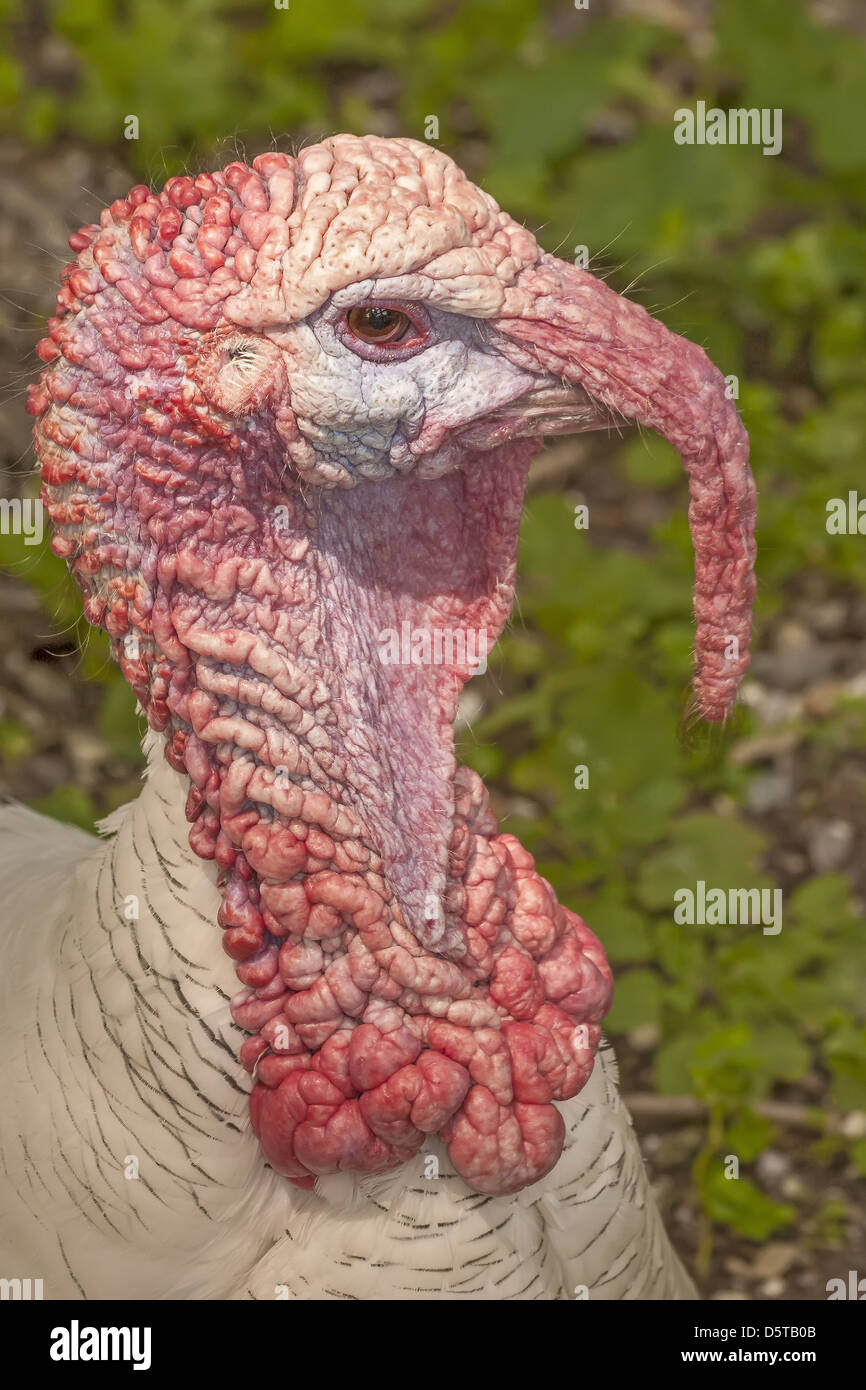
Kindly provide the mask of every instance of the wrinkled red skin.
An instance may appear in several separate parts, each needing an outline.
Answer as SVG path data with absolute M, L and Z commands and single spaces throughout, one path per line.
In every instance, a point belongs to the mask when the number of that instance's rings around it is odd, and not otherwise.
M 285 217 L 293 160 L 271 154 L 218 173 L 170 180 L 160 195 L 139 186 L 69 240 L 79 259 L 65 270 L 56 316 L 38 350 L 48 366 L 30 395 L 46 505 L 55 529 L 53 550 L 68 561 L 82 588 L 87 618 L 110 633 L 117 657 L 153 728 L 166 735 L 166 758 L 189 777 L 190 845 L 218 865 L 223 942 L 244 987 L 231 1006 L 236 1023 L 250 1032 L 240 1058 L 254 1078 L 252 1121 L 269 1164 L 301 1188 L 332 1170 L 379 1173 L 409 1160 L 434 1132 L 446 1142 L 456 1170 L 479 1192 L 512 1192 L 544 1176 L 560 1156 L 565 1127 L 553 1103 L 576 1095 L 590 1075 L 612 984 L 602 947 L 580 918 L 561 906 L 515 838 L 498 834 L 480 778 L 455 764 L 450 730 L 467 669 L 452 666 L 383 670 L 371 656 L 377 627 L 409 618 L 415 626 L 482 628 L 492 646 L 510 612 L 521 500 L 532 444 L 521 440 L 466 459 L 459 469 L 431 482 L 400 479 L 307 496 L 285 467 L 293 426 L 280 364 L 241 414 L 207 396 L 209 354 L 218 350 L 224 307 L 252 280 L 270 206 Z M 749 531 L 739 503 L 722 501 L 746 539 L 724 601 L 715 575 L 707 651 L 723 629 L 748 637 Z M 726 711 L 744 662 L 708 680 L 707 713 Z M 563 348 L 554 314 L 531 351 L 556 365 Z M 433 885 L 443 916 L 426 917 L 417 885 Z M 528 350 L 517 318 L 505 325 L 516 355 Z M 548 257 L 526 271 L 546 283 Z

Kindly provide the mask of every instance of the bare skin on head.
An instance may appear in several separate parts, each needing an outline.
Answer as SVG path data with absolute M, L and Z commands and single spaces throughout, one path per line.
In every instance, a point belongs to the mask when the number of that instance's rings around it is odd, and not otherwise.
M 409 1159 L 433 1132 L 444 1138 L 457 1171 L 480 1192 L 510 1192 L 538 1180 L 557 1162 L 565 1130 L 555 1103 L 575 1095 L 590 1075 L 612 984 L 602 947 L 578 916 L 561 906 L 514 836 L 498 833 L 481 779 L 456 763 L 452 730 L 459 694 L 474 665 L 459 652 L 440 662 L 389 665 L 381 659 L 382 632 L 472 633 L 489 649 L 512 607 L 520 510 L 529 460 L 545 434 L 600 428 L 624 417 L 660 431 L 678 448 L 689 475 L 696 562 L 696 700 L 705 718 L 724 719 L 746 668 L 753 591 L 755 497 L 745 432 L 707 356 L 590 275 L 550 256 L 442 153 L 415 141 L 342 135 L 290 157 L 272 153 L 212 174 L 172 179 L 158 195 L 139 185 L 70 240 L 78 259 L 67 269 L 30 402 L 56 553 L 66 558 L 83 589 L 87 617 L 110 633 L 118 659 L 172 765 L 188 774 L 192 848 L 218 865 L 223 941 L 242 983 L 232 1015 L 249 1033 L 241 1059 L 254 1078 L 252 1120 L 269 1163 L 304 1188 L 325 1172 L 382 1172 Z

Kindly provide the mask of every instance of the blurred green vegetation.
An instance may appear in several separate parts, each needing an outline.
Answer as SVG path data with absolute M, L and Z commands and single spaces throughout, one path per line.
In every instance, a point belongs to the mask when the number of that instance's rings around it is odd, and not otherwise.
M 24 0 L 1 0 L 10 40 L 0 64 L 0 93 L 11 98 L 8 121 L 35 143 L 73 137 L 116 149 L 138 176 L 159 181 L 189 164 L 203 168 L 222 139 L 254 151 L 275 135 L 311 139 L 338 129 L 424 136 L 427 117 L 439 118 L 439 142 L 515 216 L 538 228 L 545 247 L 569 258 L 581 244 L 618 289 L 627 288 L 676 330 L 701 343 L 726 375 L 736 375 L 760 493 L 758 634 L 778 614 L 804 571 L 866 591 L 863 540 L 825 532 L 825 503 L 858 485 L 866 426 L 863 364 L 866 359 L 866 45 L 855 35 L 815 24 L 800 1 L 719 0 L 710 43 L 662 23 L 594 16 L 537 0 L 337 0 L 327 5 L 298 0 L 282 11 L 253 0 L 68 0 L 45 7 L 68 74 L 55 86 L 31 82 L 25 41 L 33 26 Z M 656 1029 L 655 1084 L 662 1093 L 690 1093 L 706 1103 L 711 1121 L 695 1173 L 708 1217 L 761 1241 L 795 1217 L 749 1182 L 726 1183 L 714 1157 L 734 1150 L 749 1163 L 774 1136 L 753 1105 L 820 1066 L 831 1076 L 830 1101 L 841 1109 L 866 1108 L 866 941 L 846 877 L 828 873 L 803 884 L 785 903 L 784 930 L 770 939 L 754 928 L 674 926 L 672 890 L 701 879 L 715 887 L 772 885 L 762 868 L 767 836 L 742 813 L 749 774 L 729 762 L 724 734 L 680 727 L 693 638 L 689 601 L 693 560 L 679 462 L 662 441 L 629 436 L 609 440 L 610 469 L 666 504 L 644 547 L 600 548 L 593 533 L 574 530 L 571 501 L 550 493 L 532 497 L 522 529 L 520 611 L 491 665 L 504 694 L 462 740 L 461 751 L 502 795 L 530 800 L 532 810 L 505 823 L 533 850 L 564 901 L 578 908 L 606 943 L 619 980 L 609 1030 Z M 775 158 L 754 147 L 677 146 L 672 139 L 673 111 L 702 97 L 710 105 L 783 109 L 785 147 Z M 137 736 L 128 701 L 98 639 L 86 660 L 106 689 L 102 732 L 127 755 Z M 79 610 L 61 565 L 46 553 L 28 567 L 28 578 L 65 625 Z M 841 752 L 849 740 L 866 747 L 863 710 L 845 707 L 833 720 L 803 734 Z M 86 822 L 90 811 L 72 791 L 44 809 Z M 129 114 L 139 119 L 139 140 L 121 138 Z M 14 541 L 0 538 L 7 565 L 20 558 Z M 588 766 L 589 787 L 576 790 L 573 769 Z M 865 1173 L 866 1144 L 850 1148 Z M 750 715 L 741 710 L 734 728 L 748 733 Z

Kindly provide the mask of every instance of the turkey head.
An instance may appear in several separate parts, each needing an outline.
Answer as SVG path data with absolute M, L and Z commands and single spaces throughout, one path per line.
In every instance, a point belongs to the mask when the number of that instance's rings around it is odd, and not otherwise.
M 602 948 L 581 919 L 560 905 L 516 839 L 497 832 L 482 782 L 456 763 L 452 728 L 461 689 L 499 635 L 512 605 L 520 512 L 529 459 L 544 436 L 636 420 L 669 438 L 688 469 L 696 563 L 696 702 L 707 719 L 726 717 L 747 663 L 753 581 L 755 501 L 745 433 L 720 375 L 702 352 L 586 272 L 550 256 L 441 152 L 412 140 L 339 135 L 292 157 L 274 153 L 212 173 L 170 179 L 160 194 L 139 185 L 76 235 L 30 402 L 54 547 L 80 581 L 88 620 L 109 632 L 118 659 L 172 765 L 188 776 L 192 848 L 214 864 L 223 898 L 218 925 L 243 987 L 231 1004 L 252 1078 L 251 1119 L 269 1164 L 303 1188 L 328 1172 L 378 1173 L 411 1159 L 436 1132 L 465 1181 L 486 1194 L 513 1191 L 539 1179 L 557 1162 L 565 1131 L 556 1103 L 576 1094 L 590 1074 L 612 983 Z

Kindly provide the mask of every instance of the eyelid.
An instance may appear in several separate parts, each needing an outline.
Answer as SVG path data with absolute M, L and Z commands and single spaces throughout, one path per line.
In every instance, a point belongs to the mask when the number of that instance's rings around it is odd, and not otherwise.
M 418 337 L 418 326 L 405 312 L 375 305 L 371 306 L 357 306 L 346 311 L 345 322 L 350 334 L 362 341 L 374 344 L 394 344 L 405 341 L 410 334 L 414 337 Z M 384 315 L 385 323 L 379 323 L 374 320 L 377 315 Z
M 342 305 L 335 326 L 335 331 L 343 344 L 356 354 L 368 360 L 383 361 L 407 359 L 430 345 L 433 339 L 433 329 L 426 309 L 416 301 L 372 295 L 351 305 Z M 357 338 L 348 327 L 348 314 L 354 309 L 375 307 L 396 311 L 405 314 L 417 332 L 408 337 L 391 343 L 373 344 Z

